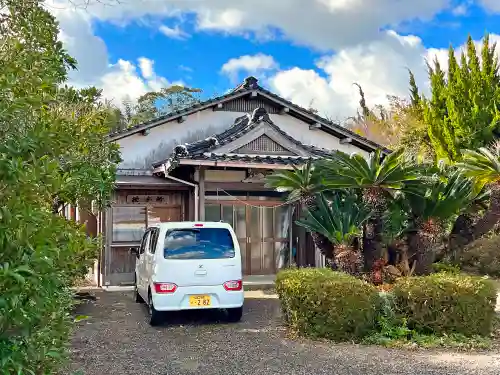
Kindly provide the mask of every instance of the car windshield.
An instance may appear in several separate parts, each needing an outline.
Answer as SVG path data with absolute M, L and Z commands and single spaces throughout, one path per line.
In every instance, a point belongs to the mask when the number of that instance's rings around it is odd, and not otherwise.
M 166 234 L 164 245 L 164 255 L 165 259 L 223 259 L 235 257 L 235 252 L 233 240 L 230 231 L 224 228 L 190 228 L 188 229 L 179 229 L 169 230 Z

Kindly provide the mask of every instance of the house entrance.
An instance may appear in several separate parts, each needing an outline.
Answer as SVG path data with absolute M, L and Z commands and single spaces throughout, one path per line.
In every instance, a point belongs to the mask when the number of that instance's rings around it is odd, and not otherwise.
M 281 268 L 289 264 L 290 252 L 290 232 L 291 210 L 289 205 L 283 205 L 283 201 L 261 199 L 247 200 L 228 200 L 206 201 L 205 210 L 205 221 L 217 221 L 222 220 L 232 225 L 237 236 L 242 253 L 243 274 L 248 275 L 267 275 L 274 274 Z
M 104 259 L 105 263 L 104 274 L 104 285 L 133 285 L 134 281 L 136 257 L 128 251 L 132 247 L 138 247 L 145 231 L 150 226 L 161 222 L 182 221 L 184 217 L 183 194 L 178 192 L 151 190 L 128 190 L 117 192 L 115 202 L 108 211 L 107 226 L 108 224 L 106 253 Z

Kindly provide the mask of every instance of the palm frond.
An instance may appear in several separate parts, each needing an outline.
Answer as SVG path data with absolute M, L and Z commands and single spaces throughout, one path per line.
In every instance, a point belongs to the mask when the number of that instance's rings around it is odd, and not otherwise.
M 474 181 L 465 175 L 462 170 L 455 168 L 441 168 L 439 176 L 435 175 L 431 183 L 427 184 L 413 185 L 408 185 L 403 189 L 404 193 L 404 203 L 408 212 L 415 218 L 427 219 L 432 218 L 447 219 L 467 208 L 477 196 Z
M 500 180 L 500 156 L 497 148 L 487 148 L 483 147 L 478 150 L 462 150 L 462 162 L 456 164 L 458 167 L 463 170 L 464 174 L 469 177 L 474 178 L 477 184 L 479 191 L 486 184 Z
M 324 185 L 321 182 L 321 178 L 310 159 L 307 163 L 300 167 L 293 166 L 293 170 L 278 171 L 266 177 L 266 182 L 265 186 L 273 188 L 280 192 L 284 192 L 288 193 L 287 201 L 294 202 L 304 197 L 311 196 L 321 192 L 325 189 Z
M 326 198 L 324 194 L 319 194 L 317 200 L 317 209 L 313 211 L 307 210 L 305 212 L 304 218 L 300 219 L 296 223 L 311 232 L 319 233 L 323 235 L 336 245 L 341 244 L 350 245 L 354 237 L 359 236 L 361 232 L 362 225 L 369 219 L 371 212 L 362 205 L 356 195 L 335 196 L 331 201 Z
M 363 188 L 361 189 L 376 187 L 389 190 L 400 189 L 409 181 L 419 181 L 422 177 L 422 166 L 407 157 L 402 150 L 392 153 L 382 159 L 381 152 L 382 151 L 378 150 L 370 154 L 368 160 L 359 154 L 349 155 L 340 151 L 335 152 L 332 156 L 322 161 L 318 162 L 318 167 L 324 174 L 324 178 L 325 186 L 331 189 L 348 188 Z

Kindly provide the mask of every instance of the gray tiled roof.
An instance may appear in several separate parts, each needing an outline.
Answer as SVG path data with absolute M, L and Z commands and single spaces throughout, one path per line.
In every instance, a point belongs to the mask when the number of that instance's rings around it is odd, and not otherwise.
M 286 107 L 295 112 L 306 115 L 314 121 L 319 123 L 333 133 L 341 138 L 350 137 L 353 141 L 353 143 L 365 149 L 368 147 L 372 150 L 381 149 L 386 153 L 390 153 L 391 151 L 380 145 L 355 133 L 350 130 L 320 116 L 305 108 L 299 106 L 265 89 L 259 85 L 257 79 L 253 77 L 247 77 L 245 81 L 229 93 L 195 104 L 187 108 L 173 112 L 138 125 L 109 134 L 108 138 L 113 141 L 144 130 L 163 124 L 167 122 L 198 111 L 212 107 L 217 104 L 238 98 L 254 92 L 268 99 Z
M 311 158 L 318 158 L 331 155 L 330 151 L 301 143 L 286 133 L 273 123 L 268 114 L 264 108 L 257 108 L 251 115 L 247 114 L 237 118 L 231 127 L 217 135 L 193 143 L 176 146 L 173 152 L 167 159 L 154 163 L 152 167 L 158 167 L 164 164 L 170 165 L 170 170 L 174 168 L 181 159 L 188 159 L 206 161 L 235 161 L 256 163 L 277 164 L 290 165 L 301 164 L 310 158 L 306 157 L 296 156 L 264 155 L 247 155 L 224 153 L 217 153 L 216 149 L 239 138 L 253 129 L 264 121 L 274 130 L 291 142 L 300 147 L 312 155 Z

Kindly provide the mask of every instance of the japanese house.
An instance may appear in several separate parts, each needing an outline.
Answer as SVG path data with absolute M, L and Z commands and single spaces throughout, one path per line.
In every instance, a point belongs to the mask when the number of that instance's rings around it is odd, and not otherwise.
M 131 285 L 134 280 L 135 257 L 129 253 L 130 246 L 138 246 L 142 235 L 148 226 L 161 221 L 208 220 L 223 220 L 232 224 L 237 234 L 243 255 L 243 267 L 245 275 L 272 275 L 288 264 L 313 265 L 321 264 L 320 257 L 305 249 L 314 245 L 308 235 L 294 223 L 300 213 L 298 207 L 286 205 L 281 193 L 265 187 L 264 177 L 275 170 L 289 169 L 310 159 L 323 157 L 333 150 L 366 155 L 380 146 L 352 132 L 282 98 L 261 87 L 256 78 L 250 77 L 226 95 L 202 102 L 191 107 L 110 135 L 109 140 L 120 145 L 123 160 L 119 167 L 114 198 L 110 209 L 95 216 L 79 211 L 80 221 L 86 221 L 92 233 L 103 233 L 105 244 L 95 271 L 96 282 L 101 285 Z

